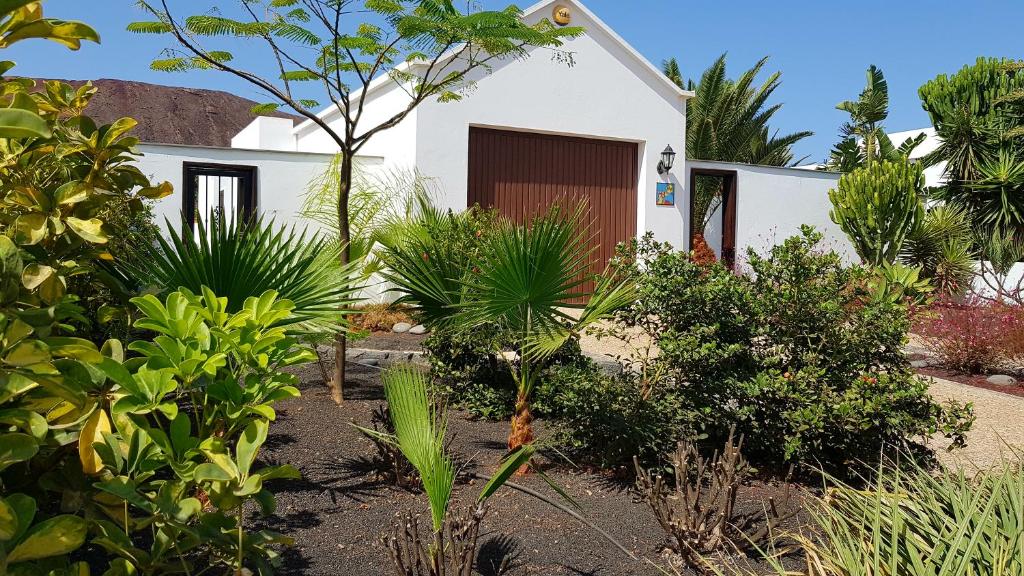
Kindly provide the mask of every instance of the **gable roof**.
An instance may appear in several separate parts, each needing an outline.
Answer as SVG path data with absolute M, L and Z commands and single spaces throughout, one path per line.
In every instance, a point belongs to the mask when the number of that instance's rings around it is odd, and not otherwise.
M 231 139 L 257 118 L 250 109 L 258 103 L 224 91 L 176 87 L 141 82 L 113 79 L 99 79 L 91 81 L 98 89 L 84 112 L 99 124 L 108 124 L 127 116 L 139 121 L 132 134 L 143 142 L 152 143 L 231 148 Z M 280 113 L 266 114 L 275 117 L 301 120 L 301 117 Z M 62 80 L 76 88 L 86 84 L 85 80 Z M 37 87 L 41 88 L 43 79 L 37 79 Z
M 672 81 L 659 69 L 592 12 L 579 0 L 559 0 L 563 3 L 571 4 L 595 24 L 595 28 L 589 28 L 584 32 L 589 34 L 596 30 L 607 36 L 622 48 L 638 68 L 630 67 L 630 69 L 642 74 L 652 76 L 656 82 L 660 83 L 684 101 L 695 96 L 694 92 L 681 88 Z M 367 94 L 375 93 L 381 89 L 393 89 L 398 87 L 389 74 L 383 74 L 372 81 L 367 89 Z M 552 7 L 558 0 L 542 0 L 523 12 L 522 20 L 529 20 L 538 15 L 546 8 Z M 340 114 L 337 106 L 332 105 L 327 107 L 316 115 L 321 119 Z M 312 120 L 307 119 L 293 128 L 296 133 L 318 127 Z M 404 72 L 416 66 L 416 63 L 403 62 L 395 68 Z M 455 55 L 459 51 L 456 47 L 440 58 L 438 62 L 444 62 Z M 359 90 L 352 94 L 353 102 L 363 96 Z

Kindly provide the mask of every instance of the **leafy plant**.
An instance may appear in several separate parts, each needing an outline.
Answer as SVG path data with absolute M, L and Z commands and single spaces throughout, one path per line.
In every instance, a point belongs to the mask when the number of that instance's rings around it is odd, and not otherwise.
M 845 267 L 837 253 L 820 251 L 821 234 L 806 226 L 800 234 L 762 254 L 749 250 L 750 277 L 737 276 L 719 265 L 698 266 L 686 255 L 651 242 L 640 242 L 632 259 L 639 271 L 636 303 L 618 313 L 616 319 L 635 339 L 646 337 L 657 343 L 660 353 L 645 372 L 656 376 L 648 386 L 674 390 L 695 435 L 706 434 L 710 440 L 724 439 L 732 425 L 747 438 L 749 456 L 770 463 L 808 463 L 846 469 L 856 460 L 876 460 L 885 446 L 899 446 L 941 430 L 962 444 L 964 427 L 970 425 L 970 415 L 955 407 L 937 405 L 927 395 L 927 386 L 912 373 L 902 349 L 910 323 L 905 303 L 873 296 L 870 272 L 858 266 Z
M 417 519 L 410 515 L 383 537 L 385 546 L 389 548 L 397 573 L 415 576 L 471 575 L 476 557 L 477 539 L 481 523 L 486 515 L 485 502 L 522 466 L 526 465 L 534 453 L 534 447 L 526 445 L 511 453 L 481 490 L 475 504 L 462 516 L 449 511 L 456 473 L 454 464 L 445 447 L 446 421 L 443 409 L 430 399 L 426 374 L 408 366 L 398 366 L 384 374 L 384 388 L 395 430 L 394 437 L 381 436 L 396 445 L 419 473 L 431 512 L 431 533 L 420 535 Z
M 965 210 L 955 205 L 938 205 L 928 209 L 921 225 L 910 232 L 903 244 L 900 259 L 904 264 L 921 268 L 922 276 L 931 280 L 940 296 L 950 296 L 962 294 L 970 288 L 975 274 L 973 234 L 969 218 Z
M 887 83 L 881 70 L 871 64 L 866 73 L 867 81 L 864 89 L 856 101 L 845 101 L 838 104 L 836 108 L 849 114 L 851 119 L 841 127 L 840 134 L 842 140 L 834 147 L 826 164 L 826 168 L 846 173 L 869 166 L 875 162 L 886 161 L 897 163 L 906 162 L 913 150 L 925 140 L 924 134 L 908 138 L 897 147 L 891 140 L 882 124 L 888 116 L 889 98 Z
M 991 234 L 978 239 L 980 246 L 980 258 L 976 277 L 984 288 L 979 291 L 976 287 L 972 291 L 978 298 L 1000 302 L 1008 302 L 1024 306 L 1024 275 L 1012 280 L 1012 274 L 1015 266 L 1024 259 L 1024 243 L 1016 232 L 995 229 Z
M 628 303 L 632 297 L 631 279 L 599 278 L 592 295 L 581 291 L 590 267 L 590 250 L 583 208 L 579 207 L 567 214 L 555 208 L 526 227 L 503 221 L 484 243 L 477 263 L 448 259 L 436 253 L 430 240 L 410 234 L 409 240 L 391 247 L 389 257 L 390 279 L 406 301 L 414 303 L 426 321 L 439 324 L 452 324 L 470 327 L 489 325 L 496 327 L 517 354 L 517 359 L 502 357 L 507 363 L 516 383 L 516 401 L 508 447 L 513 450 L 533 442 L 531 397 L 546 361 L 575 335 Z M 579 310 L 578 316 L 567 314 L 572 309 Z
M 95 30 L 83 23 L 43 17 L 42 0 L 12 0 L 0 6 L 0 49 L 6 48 L 17 42 L 32 39 L 44 39 L 59 43 L 72 50 L 78 50 L 83 40 L 98 42 L 99 37 Z M 50 125 L 40 113 L 37 103 L 27 95 L 24 89 L 32 85 L 31 81 L 6 81 L 2 78 L 15 64 L 9 61 L 0 61 L 0 138 L 49 138 L 52 134 Z
M 922 168 L 906 162 L 885 162 L 872 164 L 842 176 L 836 189 L 830 190 L 829 197 L 833 206 L 830 217 L 846 233 L 863 262 L 873 266 L 894 262 L 900 251 L 906 238 L 924 220 L 924 210 L 921 197 L 924 182 Z
M 875 270 L 875 276 L 870 282 L 870 287 L 875 297 L 895 303 L 904 302 L 916 306 L 926 306 L 932 302 L 934 288 L 929 280 L 921 277 L 921 268 L 907 266 L 898 263 L 885 263 Z
M 946 302 L 934 307 L 930 314 L 919 319 L 915 330 L 931 353 L 936 356 L 943 365 L 953 370 L 971 374 L 983 373 L 1014 362 L 1024 356 L 1024 341 L 1020 336 L 1024 328 L 1024 318 L 1018 306 L 985 300 L 975 297 L 969 297 L 958 303 Z
M 955 74 L 938 76 L 921 87 L 919 91 L 923 106 L 930 116 L 941 144 L 924 159 L 930 164 L 946 163 L 944 184 L 932 192 L 936 198 L 961 207 L 968 212 L 973 227 L 989 234 L 996 228 L 1011 229 L 1024 224 L 1024 209 L 1020 192 L 1024 182 L 1024 141 L 1019 130 L 1021 117 L 1020 99 L 1015 97 L 1024 87 L 1024 76 L 1019 75 L 1019 62 L 1003 59 L 979 58 L 975 64 L 966 66 Z
M 293 227 L 280 226 L 273 220 L 258 218 L 252 223 L 221 218 L 213 214 L 207 227 L 198 227 L 209 232 L 197 234 L 185 226 L 180 235 L 168 224 L 168 238 L 158 237 L 156 244 L 147 247 L 141 260 L 130 267 L 135 275 L 167 292 L 182 288 L 198 293 L 205 287 L 228 301 L 231 312 L 239 311 L 248 298 L 273 290 L 292 303 L 291 314 L 277 320 L 278 325 L 297 332 L 331 332 L 343 328 L 345 312 L 351 313 L 351 308 L 361 287 L 358 262 L 340 268 L 330 240 L 320 236 L 299 232 Z
M 114 427 L 101 409 L 97 426 L 86 426 L 80 446 L 87 472 L 98 477 L 95 487 L 103 493 L 95 498 L 101 510 L 114 522 L 101 521 L 101 536 L 96 542 L 117 557 L 116 564 L 129 573 L 190 572 L 199 560 L 213 566 L 224 565 L 238 572 L 248 565 L 265 574 L 272 573 L 275 553 L 271 546 L 289 540 L 266 530 L 251 534 L 245 530 L 245 504 L 254 500 L 266 515 L 274 512 L 274 498 L 263 482 L 281 478 L 297 478 L 299 473 L 288 465 L 255 470 L 254 461 L 266 438 L 276 402 L 298 395 L 294 377 L 281 369 L 311 360 L 313 352 L 301 349 L 278 323 L 291 314 L 291 303 L 270 290 L 259 297 L 249 297 L 238 312 L 228 312 L 228 302 L 204 287 L 201 297 L 183 290 L 171 293 L 162 303 L 153 294 L 132 299 L 142 313 L 135 326 L 158 334 L 152 341 L 134 341 L 128 348 L 140 355 L 121 364 L 101 366 L 120 385 L 109 410 Z M 149 550 L 139 547 L 149 541 Z

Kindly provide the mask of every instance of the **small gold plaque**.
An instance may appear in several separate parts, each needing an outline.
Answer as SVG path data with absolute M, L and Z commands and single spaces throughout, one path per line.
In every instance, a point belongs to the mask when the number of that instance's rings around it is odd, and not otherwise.
M 553 13 L 554 22 L 561 26 L 567 26 L 571 21 L 571 13 L 568 6 L 559 4 L 555 6 Z

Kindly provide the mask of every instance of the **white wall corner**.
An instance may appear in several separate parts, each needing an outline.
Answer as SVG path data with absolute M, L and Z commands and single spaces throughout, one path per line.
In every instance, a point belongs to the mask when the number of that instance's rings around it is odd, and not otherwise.
M 232 138 L 231 144 L 232 148 L 238 148 L 259 150 L 296 151 L 296 138 L 293 133 L 293 120 L 286 118 L 279 118 L 263 116 L 258 116 L 249 125 Z

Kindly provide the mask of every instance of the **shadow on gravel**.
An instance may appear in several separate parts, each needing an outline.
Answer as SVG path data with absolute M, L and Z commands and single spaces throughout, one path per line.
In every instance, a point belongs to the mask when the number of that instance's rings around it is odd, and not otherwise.
M 477 571 L 483 576 L 505 576 L 510 574 L 516 569 L 522 566 L 521 561 L 521 547 L 518 539 L 508 535 L 495 535 L 484 541 L 480 546 L 477 558 Z

